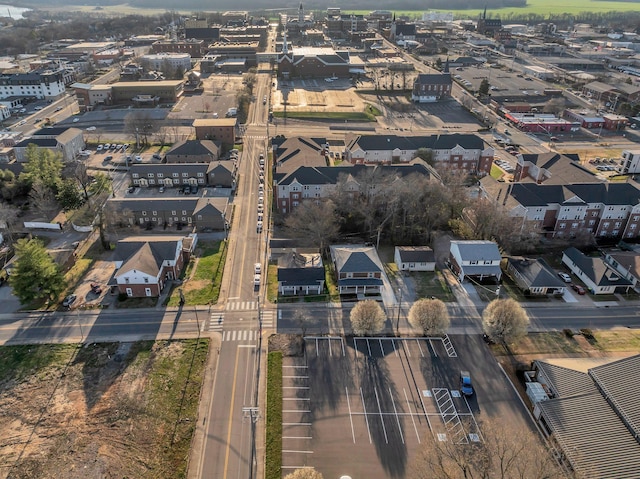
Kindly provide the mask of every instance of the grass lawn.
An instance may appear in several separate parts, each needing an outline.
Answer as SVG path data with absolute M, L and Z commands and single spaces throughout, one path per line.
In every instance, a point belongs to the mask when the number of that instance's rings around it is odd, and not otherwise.
M 265 479 L 282 479 L 282 410 L 283 406 L 282 385 L 282 352 L 278 351 L 268 353 L 267 387 L 266 424 L 265 472 Z
M 329 293 L 329 300 L 332 302 L 340 302 L 340 297 L 335 275 L 331 262 L 324 261 L 325 277 L 325 281 L 327 289 Z
M 597 330 L 593 331 L 596 341 L 595 346 L 604 351 L 618 352 L 619 351 L 640 351 L 640 331 L 624 329 L 625 330 Z
M 217 302 L 226 256 L 226 241 L 200 241 L 189 265 L 185 268 L 183 284 L 174 287 L 168 297 L 166 304 L 170 306 L 178 306 L 180 302 L 179 290 L 182 289 L 185 299 L 185 305 L 205 305 Z
M 583 351 L 575 339 L 567 337 L 563 332 L 558 332 L 531 333 L 517 343 L 510 345 L 510 351 L 506 351 L 502 345 L 496 344 L 490 346 L 495 356 L 537 354 L 556 354 L 560 353 L 569 354 L 577 354 Z
M 278 285 L 277 274 L 278 268 L 277 264 L 273 264 L 269 263 L 267 270 L 267 300 L 272 303 L 278 302 Z
M 416 286 L 416 291 L 417 299 L 424 298 L 430 298 L 433 296 L 445 302 L 455 302 L 455 297 L 445 281 L 442 275 L 438 270 L 434 272 L 412 272 L 408 274 L 414 279 Z

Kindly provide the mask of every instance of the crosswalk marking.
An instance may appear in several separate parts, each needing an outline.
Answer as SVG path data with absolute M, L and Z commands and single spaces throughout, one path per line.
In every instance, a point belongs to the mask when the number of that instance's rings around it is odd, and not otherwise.
M 274 326 L 274 322 L 275 312 L 274 310 L 262 310 L 261 313 L 261 323 L 263 328 L 271 328 Z
M 215 313 L 211 313 L 210 319 L 209 330 L 210 331 L 222 331 L 223 328 L 224 314 L 219 312 L 213 312 Z
M 225 307 L 225 310 L 229 311 L 252 310 L 257 310 L 258 306 L 258 301 L 236 301 L 234 302 L 228 302 Z
M 227 330 L 222 333 L 222 341 L 233 342 L 237 342 L 256 341 L 258 338 L 258 330 Z

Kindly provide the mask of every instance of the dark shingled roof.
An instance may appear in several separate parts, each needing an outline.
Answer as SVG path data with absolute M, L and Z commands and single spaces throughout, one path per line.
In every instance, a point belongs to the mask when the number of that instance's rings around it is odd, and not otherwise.
M 123 240 L 118 242 L 115 252 L 115 257 L 116 261 L 123 261 L 122 265 L 116 275 L 124 274 L 134 269 L 141 271 L 150 275 L 156 277 L 159 273 L 165 260 L 174 260 L 176 257 L 176 253 L 179 240 L 156 241 L 152 240 L 148 241 L 131 241 Z
M 528 183 L 515 183 L 511 190 L 511 195 L 521 204 L 526 207 L 537 206 L 542 206 L 550 204 L 574 204 L 601 203 L 607 205 L 635 205 L 640 203 L 640 191 L 630 183 L 593 183 L 562 185 L 552 185 Z
M 598 286 L 631 286 L 632 283 L 606 264 L 601 257 L 593 257 L 587 256 L 574 247 L 571 247 L 564 251 L 564 255 L 570 260 L 588 277 Z
M 406 150 L 416 150 L 420 148 L 429 148 L 435 150 L 449 150 L 454 148 L 458 145 L 467 150 L 485 150 L 485 143 L 479 136 L 472 134 L 447 134 L 445 135 L 415 136 L 381 135 L 362 135 L 355 138 L 347 147 L 351 150 L 360 148 L 365 151 L 376 150 L 391 150 L 395 149 Z
M 418 262 L 423 262 L 428 263 L 435 262 L 435 255 L 433 249 L 429 247 L 425 246 L 421 247 L 417 246 L 398 246 L 397 248 L 402 262 L 409 262 L 413 263 Z
M 440 84 L 452 84 L 451 74 L 447 72 L 446 73 L 432 74 L 419 74 L 415 81 L 415 84 L 423 84 L 427 85 Z
M 512 266 L 526 281 L 529 287 L 548 288 L 563 288 L 566 286 L 543 259 L 515 258 L 510 257 L 506 259 Z

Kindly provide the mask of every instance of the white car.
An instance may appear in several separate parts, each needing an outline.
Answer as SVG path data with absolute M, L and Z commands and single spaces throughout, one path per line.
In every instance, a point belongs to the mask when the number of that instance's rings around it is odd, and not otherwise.
M 74 123 L 75 123 L 79 122 L 79 118 L 75 118 L 71 121 Z
M 254 286 L 260 286 L 261 280 L 261 276 L 260 274 L 256 274 L 255 276 L 254 274 L 254 278 L 253 282 Z
M 102 151 L 103 147 L 103 145 L 101 144 L 97 146 L 96 151 L 97 152 L 98 152 Z
M 96 129 L 96 127 L 95 126 L 91 126 L 85 129 L 88 131 L 95 131 Z
M 254 274 L 259 275 L 261 274 L 261 264 L 259 263 L 255 263 L 254 266 Z
M 134 160 L 134 161 L 138 162 L 142 162 L 142 157 L 139 155 L 135 155 Z
M 565 283 L 571 283 L 571 278 L 568 274 L 563 272 L 559 272 L 558 275 Z
M 257 233 L 261 233 L 263 228 L 263 223 L 262 221 L 258 221 L 257 224 Z

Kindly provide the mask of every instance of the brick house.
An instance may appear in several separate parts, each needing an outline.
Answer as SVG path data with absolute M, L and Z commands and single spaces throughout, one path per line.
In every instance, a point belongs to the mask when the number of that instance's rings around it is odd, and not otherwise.
M 184 265 L 188 262 L 198 237 L 160 236 L 162 237 L 132 237 L 118 241 L 115 251 L 115 257 L 114 261 L 116 269 L 114 278 L 119 292 L 131 297 L 158 297 L 168 282 L 179 277 Z
M 221 143 L 224 148 L 230 148 L 235 143 L 237 118 L 215 118 L 213 119 L 195 119 L 192 124 L 195 130 L 197 140 L 213 140 Z
M 451 74 L 447 72 L 435 74 L 419 74 L 414 82 L 411 100 L 417 103 L 424 103 L 435 102 L 447 98 L 451 96 L 452 81 Z

